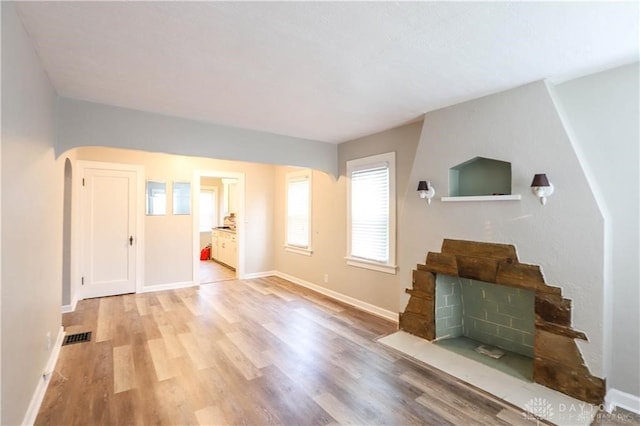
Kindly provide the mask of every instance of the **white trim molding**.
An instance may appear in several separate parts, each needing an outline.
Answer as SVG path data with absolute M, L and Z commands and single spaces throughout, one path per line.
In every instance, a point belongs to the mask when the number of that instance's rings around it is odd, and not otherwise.
M 74 298 L 69 305 L 62 305 L 62 309 L 61 310 L 62 314 L 74 312 L 76 308 L 78 300 L 76 299 L 78 298 Z
M 605 408 L 608 413 L 610 413 L 617 407 L 619 407 L 632 412 L 636 414 L 640 415 L 640 397 L 635 395 L 630 394 L 616 389 L 609 389 L 606 394 L 605 399 Z
M 287 245 L 285 245 L 284 248 L 285 251 L 298 254 L 307 256 L 311 256 L 313 253 L 312 249 L 298 247 Z
M 376 262 L 350 257 L 345 257 L 347 265 L 377 271 L 386 273 L 391 274 L 396 274 L 397 269 L 397 265 L 391 265 L 383 264 Z
M 33 394 L 31 400 L 24 417 L 22 424 L 30 426 L 34 424 L 36 419 L 46 392 L 57 362 L 64 337 L 65 333 L 63 327 L 60 327 L 55 343 L 52 349 L 44 370 Z
M 270 276 L 278 276 L 278 272 L 274 270 L 270 271 L 260 272 L 246 274 L 239 279 L 247 279 L 245 280 L 251 279 L 262 278 Z
M 192 281 L 186 281 L 184 282 L 179 282 L 146 286 L 142 287 L 137 293 L 145 293 L 161 291 L 171 290 L 192 287 L 199 287 L 199 284 L 197 284 Z
M 292 282 L 299 285 L 310 289 L 324 295 L 341 302 L 345 303 L 358 309 L 393 322 L 398 324 L 398 313 L 393 312 L 368 303 L 332 290 L 284 273 L 275 270 L 274 273 L 269 275 L 274 275 Z

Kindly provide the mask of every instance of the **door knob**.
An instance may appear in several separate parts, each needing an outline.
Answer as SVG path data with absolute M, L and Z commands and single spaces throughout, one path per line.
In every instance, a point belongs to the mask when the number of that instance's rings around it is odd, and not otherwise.
M 133 244 L 133 236 L 130 236 L 129 241 L 131 247 Z

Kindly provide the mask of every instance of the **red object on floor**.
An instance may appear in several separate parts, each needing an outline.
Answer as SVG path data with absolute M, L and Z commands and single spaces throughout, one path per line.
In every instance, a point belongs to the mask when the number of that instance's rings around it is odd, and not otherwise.
M 209 245 L 201 250 L 200 260 L 210 260 L 211 248 Z

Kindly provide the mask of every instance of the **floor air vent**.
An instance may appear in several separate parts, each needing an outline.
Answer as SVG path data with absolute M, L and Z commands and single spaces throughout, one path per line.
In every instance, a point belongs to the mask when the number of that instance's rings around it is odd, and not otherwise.
M 72 344 L 85 342 L 89 342 L 91 339 L 91 333 L 93 332 L 81 332 L 83 333 L 79 333 L 68 335 L 64 338 L 64 340 L 62 346 Z

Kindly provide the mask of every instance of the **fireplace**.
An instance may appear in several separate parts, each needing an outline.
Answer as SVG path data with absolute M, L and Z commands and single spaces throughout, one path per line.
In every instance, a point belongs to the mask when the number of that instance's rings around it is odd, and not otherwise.
M 571 301 L 562 297 L 560 288 L 549 286 L 545 283 L 539 266 L 520 263 L 513 245 L 445 239 L 440 253 L 429 252 L 425 263 L 413 271 L 413 287 L 406 290 L 410 298 L 404 313 L 400 313 L 400 329 L 431 341 L 439 337 L 436 332 L 441 332 L 449 325 L 453 326 L 450 332 L 456 329 L 455 320 L 447 324 L 436 323 L 436 277 L 448 277 L 443 281 L 458 282 L 462 286 L 462 281 L 481 282 L 473 291 L 482 290 L 482 285 L 496 285 L 522 291 L 523 303 L 527 303 L 526 292 L 530 292 L 534 316 L 531 355 L 533 360 L 532 381 L 589 403 L 602 404 L 605 392 L 605 381 L 590 374 L 574 339 L 587 340 L 587 335 L 571 328 Z M 520 340 L 526 345 L 527 339 L 525 326 Z
M 435 293 L 435 343 L 447 349 L 490 366 L 511 375 L 532 382 L 534 347 L 535 323 L 534 307 L 535 301 L 535 292 L 527 289 L 501 285 L 465 278 L 438 274 L 436 278 Z

